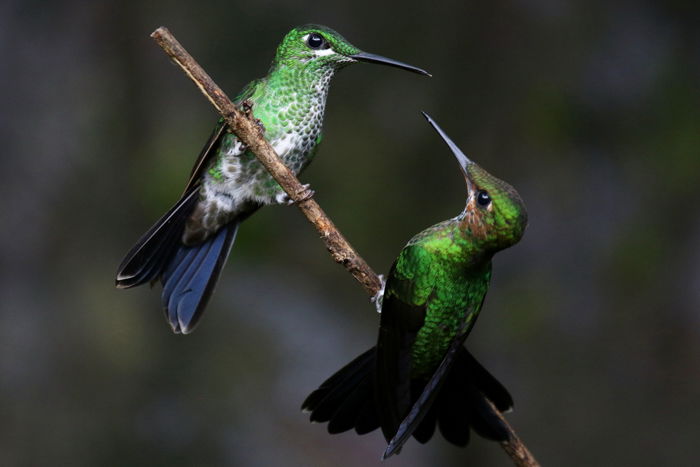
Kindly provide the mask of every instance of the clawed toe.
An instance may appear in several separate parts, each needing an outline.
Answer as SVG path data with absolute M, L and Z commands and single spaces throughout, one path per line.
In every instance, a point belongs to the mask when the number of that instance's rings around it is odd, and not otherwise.
M 315 191 L 311 189 L 309 184 L 303 184 L 301 190 L 297 193 L 297 197 L 299 198 L 298 202 L 302 202 L 314 197 Z M 285 192 L 281 192 L 276 195 L 275 200 L 278 204 L 289 205 L 295 204 L 295 201 Z

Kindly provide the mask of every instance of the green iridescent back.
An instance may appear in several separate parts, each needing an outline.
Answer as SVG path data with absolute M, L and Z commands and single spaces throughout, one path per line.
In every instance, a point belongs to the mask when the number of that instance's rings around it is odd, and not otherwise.
M 401 252 L 394 265 L 385 293 L 385 303 L 391 303 L 394 298 L 408 307 L 389 307 L 381 314 L 396 312 L 403 314 L 421 312 L 421 322 L 411 349 L 411 377 L 429 376 L 442 359 L 458 331 L 468 332 L 475 322 L 487 291 L 491 273 L 491 264 L 489 260 L 482 260 L 477 265 L 468 259 L 482 257 L 473 243 L 468 241 L 460 230 L 459 221 L 451 220 L 436 225 L 416 236 Z M 406 315 L 399 318 L 406 321 Z M 407 319 L 415 319 L 419 317 L 413 316 Z

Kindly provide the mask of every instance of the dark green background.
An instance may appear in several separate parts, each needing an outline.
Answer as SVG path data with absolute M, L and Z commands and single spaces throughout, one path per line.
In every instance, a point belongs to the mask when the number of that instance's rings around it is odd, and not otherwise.
M 424 227 L 457 214 L 464 205 L 463 185 L 457 164 L 418 113 L 427 110 L 474 160 L 518 189 L 528 206 L 531 222 L 522 243 L 496 257 L 491 291 L 468 346 L 513 392 L 517 409 L 507 417 L 544 466 L 694 465 L 700 430 L 700 190 L 700 43 L 698 2 L 525 1 L 396 3 L 259 1 L 255 2 L 56 2 L 7 0 L 0 7 L 0 135 L 2 141 L 0 271 L 0 464 L 5 465 L 117 465 L 376 466 L 385 445 L 379 434 L 329 436 L 298 410 L 303 397 L 338 367 L 374 343 L 378 318 L 360 286 L 330 259 L 314 231 L 295 208 L 266 208 L 245 223 L 216 293 L 197 331 L 188 337 L 173 336 L 160 311 L 159 290 L 117 291 L 113 275 L 126 250 L 179 196 L 192 163 L 217 117 L 210 105 L 148 37 L 157 26 L 167 25 L 229 95 L 266 72 L 279 39 L 293 26 L 313 21 L 335 28 L 358 47 L 424 67 L 435 75 L 430 79 L 380 66 L 355 65 L 337 75 L 328 100 L 325 138 L 316 161 L 301 177 L 350 241 L 378 272 L 385 272 L 405 242 Z M 412 441 L 388 466 L 511 465 L 499 446 L 477 438 L 467 449 L 454 448 L 438 437 L 423 447 Z

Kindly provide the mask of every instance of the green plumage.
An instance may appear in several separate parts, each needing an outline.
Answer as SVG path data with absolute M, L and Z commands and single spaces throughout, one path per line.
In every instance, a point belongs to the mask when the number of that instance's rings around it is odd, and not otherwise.
M 290 170 L 298 174 L 312 161 L 322 137 L 322 126 L 328 92 L 332 78 L 337 71 L 350 64 L 372 57 L 371 61 L 392 65 L 426 74 L 423 70 L 386 58 L 365 53 L 351 44 L 338 33 L 326 27 L 317 25 L 306 25 L 295 28 L 286 35 L 279 46 L 267 75 L 248 84 L 234 101 L 236 105 L 250 109 L 264 131 L 264 136 Z M 200 184 L 199 202 L 188 220 L 182 242 L 189 246 L 199 244 L 232 220 L 263 205 L 288 202 L 286 194 L 253 154 L 244 147 L 233 134 L 225 132 L 221 119 L 213 135 L 214 140 L 195 167 L 202 169 L 192 181 Z M 309 42 L 318 38 L 318 43 Z
M 402 310 L 423 310 L 423 320 L 411 348 L 411 377 L 429 376 L 442 359 L 461 326 L 466 323 L 466 332 L 473 326 L 487 290 L 491 274 L 490 262 L 465 268 L 465 258 L 469 258 L 472 246 L 460 231 L 459 223 L 453 220 L 442 223 L 412 241 L 401 252 L 389 277 L 384 297 L 388 304 L 395 300 L 405 303 L 407 307 L 389 307 L 381 316 Z
M 163 283 L 162 304 L 175 333 L 187 333 L 193 330 L 207 303 L 229 254 L 240 224 L 262 206 L 270 204 L 289 204 L 289 199 L 259 161 L 228 129 L 220 119 L 196 161 L 182 196 L 172 208 L 147 231 L 125 257 L 117 272 L 116 283 L 119 288 L 130 288 L 159 279 Z M 314 157 L 322 137 L 322 124 L 330 82 L 336 71 L 350 64 L 361 61 L 384 64 L 427 75 L 425 71 L 407 64 L 359 50 L 330 28 L 316 25 L 306 25 L 292 29 L 284 38 L 278 48 L 268 74 L 263 78 L 250 82 L 233 101 L 241 110 L 252 113 L 259 123 L 265 137 L 285 164 L 296 174 L 302 171 Z
M 368 351 L 337 372 L 308 397 L 302 408 L 309 410 L 313 421 L 329 421 L 328 430 L 334 433 L 353 428 L 360 434 L 380 426 L 389 444 L 383 457 L 397 453 L 412 435 L 421 443 L 430 440 L 437 424 L 447 441 L 463 446 L 469 441 L 470 427 L 486 438 L 503 441 L 509 435 L 487 401 L 491 401 L 499 411 L 512 407 L 512 400 L 506 389 L 464 349 L 463 344 L 474 325 L 482 306 L 491 278 L 491 261 L 494 254 L 518 242 L 528 222 L 525 206 L 515 189 L 490 174 L 466 157 L 435 123 L 426 116 L 450 147 L 460 164 L 467 188 L 465 209 L 457 217 L 432 226 L 413 237 L 399 254 L 388 275 L 381 303 L 380 329 L 376 349 Z

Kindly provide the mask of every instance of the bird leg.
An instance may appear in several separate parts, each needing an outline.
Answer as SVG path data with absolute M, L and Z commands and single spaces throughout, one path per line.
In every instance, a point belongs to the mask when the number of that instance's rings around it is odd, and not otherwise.
M 370 302 L 375 304 L 376 309 L 378 313 L 381 313 L 385 288 L 386 286 L 386 280 L 384 275 L 380 274 L 378 277 L 381 283 L 381 287 L 374 296 L 370 298 Z
M 310 184 L 303 184 L 302 189 L 296 194 L 300 198 L 299 202 L 305 201 L 313 197 L 316 191 L 310 188 Z M 285 191 L 281 191 L 275 196 L 275 200 L 278 204 L 291 205 L 295 204 L 295 202 Z
M 260 131 L 260 137 L 264 136 L 265 130 L 264 124 L 261 120 L 254 117 L 253 110 L 254 103 L 249 99 L 244 99 L 241 104 L 242 109 L 245 115 L 248 119 L 252 119 L 257 125 Z

